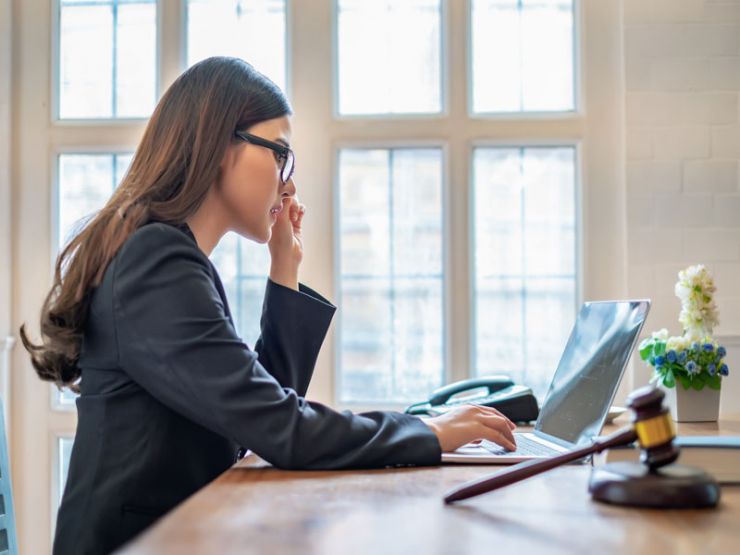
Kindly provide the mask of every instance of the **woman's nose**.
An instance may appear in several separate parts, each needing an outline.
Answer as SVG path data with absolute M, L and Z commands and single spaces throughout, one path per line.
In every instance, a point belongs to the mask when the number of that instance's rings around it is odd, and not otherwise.
M 292 177 L 284 184 L 283 191 L 281 195 L 283 197 L 291 197 L 296 195 L 296 187 Z

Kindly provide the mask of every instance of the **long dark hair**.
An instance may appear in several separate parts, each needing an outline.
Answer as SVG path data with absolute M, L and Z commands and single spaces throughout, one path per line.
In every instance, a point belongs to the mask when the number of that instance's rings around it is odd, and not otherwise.
M 110 262 L 127 239 L 137 228 L 150 221 L 181 224 L 199 208 L 212 184 L 217 180 L 220 164 L 236 130 L 245 129 L 259 122 L 291 114 L 292 110 L 282 91 L 271 81 L 243 60 L 229 57 L 212 57 L 195 64 L 177 78 L 164 94 L 153 112 L 126 175 L 104 207 L 82 227 L 63 249 L 56 260 L 53 284 L 44 302 L 40 317 L 41 343 L 35 346 L 29 339 L 23 324 L 20 329 L 20 337 L 40 378 L 77 391 L 80 374 L 78 362 L 92 290 L 100 284 Z

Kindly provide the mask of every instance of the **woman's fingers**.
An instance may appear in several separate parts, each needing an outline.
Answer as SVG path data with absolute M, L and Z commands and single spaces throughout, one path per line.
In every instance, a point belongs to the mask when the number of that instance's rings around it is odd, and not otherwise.
M 305 205 L 295 202 L 290 208 L 290 217 L 291 221 L 296 229 L 300 230 L 302 224 L 302 220 L 305 214 L 306 210 Z
M 496 415 L 481 415 L 480 420 L 481 424 L 485 427 L 486 432 L 504 440 L 504 444 L 498 439 L 492 439 L 485 435 L 485 439 L 489 439 L 511 450 L 516 450 L 516 441 L 512 430 L 508 425 L 508 420 L 503 417 Z
M 491 428 L 481 423 L 481 434 L 484 439 L 491 441 L 501 446 L 510 451 L 516 451 L 516 443 L 505 436 L 502 432 L 497 429 Z
M 516 451 L 516 442 L 511 421 L 494 409 L 467 404 L 458 406 L 440 415 L 423 419 L 436 435 L 443 452 L 450 452 L 462 446 L 472 442 L 477 443 L 483 439 L 494 442 L 509 450 Z

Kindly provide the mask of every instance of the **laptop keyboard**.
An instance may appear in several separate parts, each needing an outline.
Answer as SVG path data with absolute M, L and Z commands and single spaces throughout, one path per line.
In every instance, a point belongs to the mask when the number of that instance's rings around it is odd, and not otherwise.
M 495 443 L 487 440 L 482 440 L 480 445 L 488 451 L 496 455 L 517 457 L 520 456 L 540 456 L 549 457 L 559 454 L 561 452 L 531 439 L 525 435 L 517 434 L 516 439 L 517 447 L 516 451 L 507 451 L 502 447 Z

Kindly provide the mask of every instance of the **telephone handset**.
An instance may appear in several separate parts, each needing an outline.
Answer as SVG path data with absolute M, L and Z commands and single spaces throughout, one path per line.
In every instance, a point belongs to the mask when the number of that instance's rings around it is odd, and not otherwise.
M 411 405 L 405 410 L 408 414 L 436 416 L 462 404 L 477 404 L 496 408 L 513 421 L 518 422 L 529 422 L 537 419 L 539 412 L 538 404 L 530 388 L 521 385 L 517 385 L 507 376 L 496 375 L 469 379 L 452 383 L 433 391 L 428 401 Z
M 452 383 L 435 390 L 429 400 L 429 404 L 434 405 L 440 405 L 448 402 L 450 398 L 457 394 L 466 394 L 463 398 L 474 397 L 478 396 L 474 393 L 468 393 L 477 389 L 485 388 L 488 395 L 515 384 L 508 376 L 489 376 L 464 380 Z

